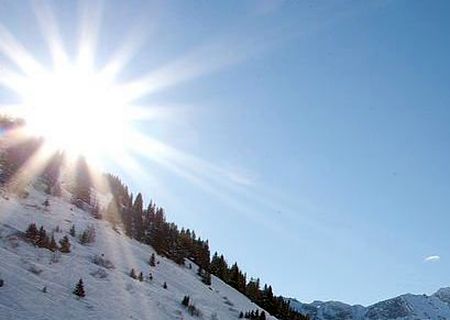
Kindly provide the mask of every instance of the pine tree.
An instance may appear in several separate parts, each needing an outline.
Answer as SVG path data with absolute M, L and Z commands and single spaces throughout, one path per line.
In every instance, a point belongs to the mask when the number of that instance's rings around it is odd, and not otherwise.
M 167 289 L 167 284 L 165 281 L 163 284 L 163 288 L 166 289 Z
M 155 255 L 156 254 L 152 253 L 149 260 L 149 265 L 153 267 L 156 265 L 155 262 Z
M 70 251 L 70 247 L 71 247 L 69 239 L 67 236 L 65 236 L 59 241 L 60 245 L 60 249 L 59 250 L 63 253 L 69 253 Z
M 46 233 L 46 231 L 42 225 L 39 230 L 38 235 L 37 245 L 40 247 L 48 247 L 49 239 Z
M 264 311 L 262 311 L 259 317 L 260 320 L 266 320 L 266 316 Z
M 82 280 L 81 277 L 75 288 L 73 291 L 73 295 L 74 294 L 81 298 L 85 297 L 85 294 L 84 285 Z
M 189 305 L 190 297 L 188 296 L 184 296 L 183 300 L 182 301 L 182 305 L 186 307 L 190 306 Z
M 130 275 L 131 278 L 136 279 L 137 279 L 137 278 L 134 268 L 132 268 L 129 275 Z
M 77 161 L 76 166 L 75 187 L 74 185 L 73 196 L 76 204 L 78 199 L 90 205 L 91 189 L 91 184 L 92 184 L 88 165 L 84 157 L 80 157 Z
M 142 282 L 144 280 L 143 275 L 142 271 L 141 273 L 140 271 L 138 278 L 138 280 Z
M 200 267 L 199 266 L 197 274 L 201 277 L 201 281 L 207 285 L 211 285 L 211 274 L 205 270 Z
M 132 207 L 132 236 L 139 241 L 143 239 L 144 232 L 143 219 L 143 198 L 141 193 L 138 193 Z
M 89 243 L 88 242 L 88 235 L 86 231 L 87 230 L 83 231 L 81 235 L 79 237 L 79 242 L 84 245 L 85 244 Z
M 69 234 L 73 237 L 77 236 L 76 235 L 75 225 L 73 224 L 71 228 L 70 229 Z
M 51 194 L 55 196 L 61 195 L 58 189 L 60 187 L 58 182 L 62 165 L 64 160 L 64 154 L 61 152 L 56 152 L 48 159 L 46 167 L 43 170 L 41 176 L 43 180 L 47 187 L 45 191 L 47 194 Z
M 53 251 L 53 252 L 57 250 L 58 246 L 57 248 L 57 244 L 53 235 L 52 235 L 51 239 L 49 243 L 49 250 Z
M 84 245 L 86 244 L 95 242 L 96 233 L 95 229 L 93 225 L 89 225 L 83 232 L 80 236 L 79 238 L 79 242 Z
M 29 225 L 26 231 L 26 237 L 31 240 L 34 241 L 37 239 L 38 231 L 37 227 L 35 223 L 33 223 Z

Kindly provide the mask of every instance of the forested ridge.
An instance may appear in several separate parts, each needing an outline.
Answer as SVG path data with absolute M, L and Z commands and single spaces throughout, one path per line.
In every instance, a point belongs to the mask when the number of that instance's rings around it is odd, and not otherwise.
M 196 263 L 199 267 L 198 274 L 206 285 L 211 285 L 211 273 L 249 298 L 272 315 L 282 320 L 308 319 L 307 317 L 293 310 L 288 301 L 284 297 L 274 295 L 271 285 L 267 284 L 261 285 L 259 278 L 248 278 L 245 272 L 240 268 L 236 262 L 230 265 L 224 256 L 216 252 L 211 256 L 208 240 L 203 239 L 192 230 L 178 227 L 174 222 L 167 221 L 164 209 L 160 207 L 153 201 L 145 205 L 142 194 L 133 195 L 119 177 L 109 174 L 102 174 L 112 198 L 108 205 L 101 209 L 93 191 L 94 187 L 88 164 L 84 158 L 80 157 L 75 164 L 75 173 L 72 180 L 65 185 L 73 195 L 73 203 L 90 211 L 95 217 L 109 221 L 115 229 L 121 228 L 127 236 L 141 242 L 152 246 L 157 253 L 166 257 L 181 265 L 188 259 Z M 0 117 L 0 127 L 2 135 L 0 154 L 0 184 L 15 187 L 20 192 L 20 182 L 13 181 L 20 171 L 45 142 L 40 138 L 26 137 L 14 143 L 9 143 L 8 138 L 9 133 L 23 126 L 23 121 Z M 39 173 L 39 177 L 45 184 L 47 193 L 57 196 L 61 193 L 60 177 L 65 166 L 66 157 L 63 152 L 55 152 L 48 160 Z

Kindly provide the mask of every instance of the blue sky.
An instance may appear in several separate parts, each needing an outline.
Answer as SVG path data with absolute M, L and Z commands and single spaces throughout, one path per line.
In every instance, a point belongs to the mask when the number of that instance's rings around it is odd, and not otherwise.
M 399 1 L 177 1 L 171 2 L 105 1 L 102 6 L 102 19 L 99 27 L 96 64 L 102 66 L 123 43 L 140 43 L 118 80 L 123 82 L 166 66 L 167 85 L 139 100 L 142 105 L 158 105 L 162 113 L 160 119 L 135 124 L 142 132 L 171 146 L 185 156 L 174 159 L 178 170 L 156 163 L 142 156 L 136 158 L 147 173 L 143 176 L 109 162 L 108 169 L 121 175 L 132 188 L 143 192 L 147 200 L 153 198 L 166 209 L 168 218 L 190 228 L 210 240 L 212 250 L 223 252 L 232 264 L 236 259 L 249 276 L 257 276 L 274 286 L 276 293 L 306 301 L 330 299 L 365 304 L 406 292 L 431 293 L 443 286 L 450 286 L 449 269 L 450 152 L 448 146 L 450 139 L 450 92 L 448 88 L 450 77 L 449 1 Z M 19 1 L 0 1 L 0 21 L 40 62 L 50 63 L 48 50 L 37 28 L 31 3 Z M 68 52 L 75 52 L 78 20 L 74 2 L 49 2 L 59 24 Z M 3 88 L 0 97 L 3 103 L 15 99 Z M 3 56 L 0 63 L 8 64 Z

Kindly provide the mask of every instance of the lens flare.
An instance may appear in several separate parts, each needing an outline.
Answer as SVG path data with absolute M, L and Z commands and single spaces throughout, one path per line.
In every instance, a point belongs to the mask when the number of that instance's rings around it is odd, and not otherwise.
M 119 148 L 123 147 L 127 130 L 126 102 L 122 99 L 118 86 L 108 81 L 91 70 L 85 70 L 75 65 L 66 65 L 55 70 L 36 74 L 25 79 L 21 91 L 23 110 L 28 129 L 34 134 L 43 136 L 50 145 L 77 154 L 83 154 L 91 157 L 97 153 L 109 153 Z

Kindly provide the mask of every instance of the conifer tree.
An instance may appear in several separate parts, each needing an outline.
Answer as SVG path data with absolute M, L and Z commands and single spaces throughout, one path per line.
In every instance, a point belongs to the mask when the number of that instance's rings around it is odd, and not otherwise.
M 81 298 L 85 297 L 85 294 L 84 285 L 82 280 L 81 277 L 75 288 L 73 291 L 73 295 L 74 294 Z
M 131 278 L 136 279 L 137 279 L 137 278 L 134 268 L 132 268 L 129 275 L 130 275 Z
M 190 297 L 186 295 L 186 297 L 185 295 L 182 301 L 182 305 L 186 307 L 190 306 L 189 305 Z
M 58 189 L 60 188 L 58 181 L 60 174 L 61 167 L 63 163 L 64 159 L 64 154 L 61 152 L 55 152 L 49 159 L 46 166 L 43 170 L 41 176 L 45 183 L 47 187 L 45 191 L 47 194 L 51 194 L 57 196 L 61 195 Z
M 144 280 L 143 275 L 142 271 L 141 273 L 140 271 L 138 278 L 138 280 L 142 282 Z
M 57 250 L 58 246 L 57 248 L 57 244 L 53 235 L 52 235 L 51 239 L 49 243 L 49 250 L 53 251 L 53 252 Z
M 89 225 L 83 232 L 80 236 L 79 238 L 79 242 L 84 245 L 95 241 L 96 234 L 95 229 L 93 225 Z
M 152 253 L 149 260 L 149 265 L 153 267 L 156 265 L 155 262 L 155 255 L 156 254 Z
M 29 225 L 26 231 L 26 237 L 31 240 L 35 241 L 37 239 L 38 231 L 37 227 L 35 223 L 33 223 Z
M 71 247 L 69 239 L 67 236 L 65 236 L 59 241 L 60 245 L 60 252 L 65 253 L 69 253 L 70 251 L 70 247 Z
M 141 193 L 138 193 L 132 207 L 132 231 L 133 237 L 139 241 L 143 239 L 144 232 L 143 219 L 143 198 Z
M 165 281 L 163 284 L 163 288 L 166 289 L 167 289 L 167 284 Z
M 75 201 L 80 200 L 90 205 L 91 189 L 91 179 L 88 165 L 84 157 L 80 157 L 77 161 L 76 166 L 76 175 L 75 184 L 73 192 L 73 196 Z
M 45 230 L 43 226 L 41 226 L 39 230 L 38 235 L 37 245 L 40 247 L 48 247 L 49 240 Z
M 76 235 L 75 225 L 73 224 L 69 231 L 69 234 L 73 237 L 77 236 Z

